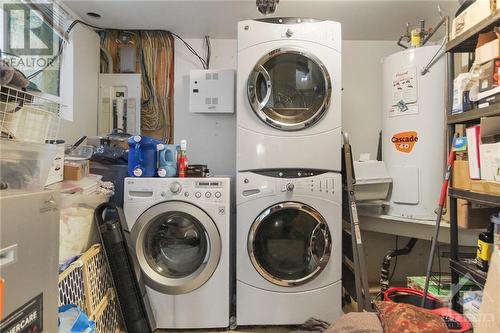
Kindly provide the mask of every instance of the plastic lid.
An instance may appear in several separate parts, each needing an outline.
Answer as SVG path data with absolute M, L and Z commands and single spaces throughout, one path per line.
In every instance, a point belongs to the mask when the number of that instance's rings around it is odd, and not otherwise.
M 158 171 L 158 176 L 161 177 L 165 177 L 167 173 L 165 169 L 163 168 L 159 168 Z
M 160 151 L 165 149 L 165 145 L 163 144 L 157 144 L 157 150 Z
M 140 142 L 142 138 L 141 137 L 140 135 L 135 135 L 133 138 L 134 141 L 138 143 L 139 142 Z
M 496 224 L 500 224 L 500 213 L 495 214 L 491 215 L 491 222 Z
M 181 140 L 180 142 L 181 150 L 187 150 L 187 141 L 185 140 Z
M 134 176 L 139 177 L 141 177 L 143 173 L 142 169 L 140 168 L 135 168 L 133 171 Z

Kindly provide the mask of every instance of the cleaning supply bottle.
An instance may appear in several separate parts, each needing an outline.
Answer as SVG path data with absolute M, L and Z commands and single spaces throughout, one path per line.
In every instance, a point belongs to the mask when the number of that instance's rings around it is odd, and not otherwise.
M 488 227 L 486 232 L 483 232 L 479 235 L 477 248 L 476 263 L 477 267 L 483 271 L 488 271 L 489 263 L 493 249 L 493 235 L 494 223 L 490 223 Z
M 185 140 L 181 140 L 180 145 L 180 153 L 178 170 L 178 174 L 179 178 L 185 178 L 187 173 L 188 160 L 187 157 L 187 141 Z

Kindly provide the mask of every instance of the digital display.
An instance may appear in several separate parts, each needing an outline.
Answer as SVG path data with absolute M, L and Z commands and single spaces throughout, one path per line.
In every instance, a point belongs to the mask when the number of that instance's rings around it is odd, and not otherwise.
M 217 181 L 197 181 L 196 183 L 196 187 L 199 188 L 216 188 L 221 187 L 221 182 Z

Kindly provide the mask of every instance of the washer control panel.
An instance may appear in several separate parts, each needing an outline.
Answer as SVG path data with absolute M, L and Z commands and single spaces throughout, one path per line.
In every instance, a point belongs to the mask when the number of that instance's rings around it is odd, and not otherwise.
M 163 201 L 166 200 L 177 200 L 214 202 L 226 202 L 229 198 L 229 178 L 201 178 L 197 179 L 191 178 L 126 178 L 126 185 L 125 200 L 130 202 L 147 201 L 154 199 Z

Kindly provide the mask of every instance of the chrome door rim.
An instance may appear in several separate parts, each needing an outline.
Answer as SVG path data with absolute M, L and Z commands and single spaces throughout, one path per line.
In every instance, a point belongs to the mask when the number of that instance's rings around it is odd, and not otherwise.
M 252 264 L 259 274 L 268 281 L 279 286 L 289 287 L 302 285 L 317 277 L 326 266 L 330 259 L 332 243 L 330 239 L 325 239 L 325 250 L 323 256 L 321 257 L 318 265 L 313 272 L 302 278 L 293 280 L 287 280 L 276 277 L 267 271 L 259 262 L 255 254 L 255 239 L 256 233 L 263 221 L 271 214 L 284 209 L 296 209 L 305 212 L 313 217 L 317 221 L 318 226 L 323 225 L 329 229 L 326 221 L 318 211 L 308 205 L 297 202 L 282 202 L 272 206 L 263 211 L 254 221 L 249 231 L 247 247 L 249 256 Z
M 274 128 L 286 131 L 295 131 L 310 127 L 318 122 L 325 114 L 330 104 L 331 94 L 331 79 L 327 69 L 319 59 L 319 58 L 308 52 L 298 48 L 288 47 L 286 48 L 278 48 L 268 53 L 259 60 L 254 67 L 247 81 L 247 97 L 254 113 L 266 124 Z M 259 101 L 257 97 L 255 83 L 259 74 L 262 73 L 263 65 L 273 58 L 283 54 L 294 54 L 301 55 L 309 59 L 319 67 L 323 75 L 325 82 L 325 96 L 322 104 L 313 115 L 313 116 L 303 121 L 292 124 L 289 124 L 277 121 L 266 115 L 263 110 L 269 98 L 270 92 L 266 91 L 266 97 L 263 101 Z M 267 74 L 266 82 L 269 90 L 272 84 L 269 80 L 269 74 Z
M 147 285 L 158 291 L 169 294 L 174 295 L 187 293 L 198 288 L 208 281 L 215 271 L 218 265 L 221 254 L 221 241 L 219 232 L 214 222 L 207 213 L 197 206 L 181 201 L 166 201 L 151 207 L 142 214 L 134 225 L 131 232 L 131 236 L 134 246 L 140 267 L 147 281 Z M 197 219 L 204 228 L 208 239 L 208 257 L 194 272 L 187 276 L 180 278 L 169 278 L 162 275 L 155 271 L 149 264 L 145 256 L 144 243 L 144 238 L 147 231 L 157 216 L 170 211 L 176 211 L 185 213 L 192 216 Z

